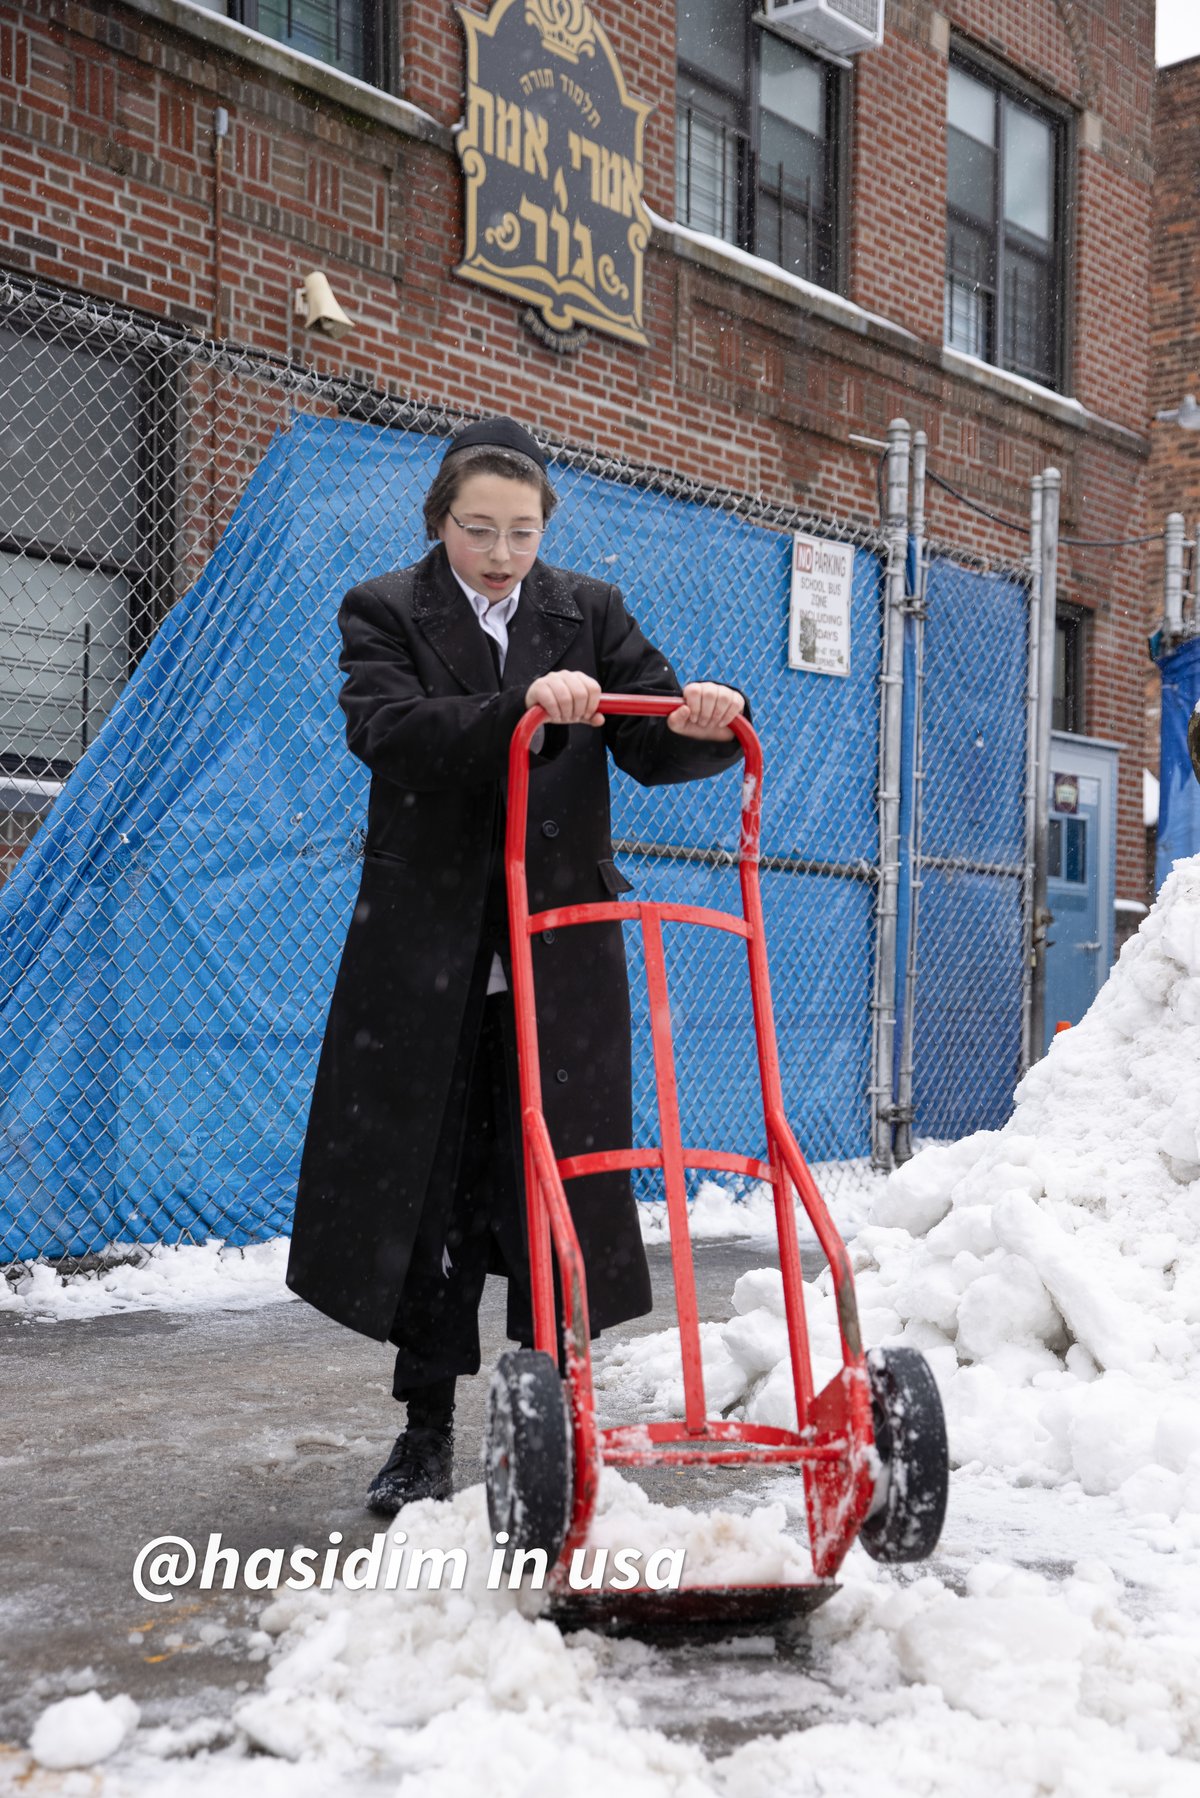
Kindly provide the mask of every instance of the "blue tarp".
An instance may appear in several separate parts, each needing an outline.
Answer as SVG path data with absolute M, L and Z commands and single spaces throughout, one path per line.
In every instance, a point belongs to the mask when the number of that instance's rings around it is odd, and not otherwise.
M 1200 785 L 1193 776 L 1187 745 L 1187 728 L 1192 712 L 1200 701 L 1200 639 L 1192 639 L 1157 660 L 1162 682 L 1160 788 L 1156 854 L 1156 888 L 1160 888 L 1175 861 L 1200 853 Z
M 919 1135 L 949 1139 L 977 1129 L 998 1127 L 1008 1116 L 1020 1060 L 1022 973 L 1021 897 L 1025 820 L 1027 597 L 1020 580 L 1008 575 L 979 572 L 939 558 L 931 564 L 928 581 L 922 744 L 924 775 L 918 970 L 913 1023 L 915 1129 Z M 955 861 L 976 864 L 970 868 L 938 866 Z M 1012 872 L 979 872 L 979 865 Z
M 347 585 L 421 554 L 420 500 L 443 446 L 437 439 L 340 421 L 298 418 L 266 450 L 204 574 L 172 611 L 0 898 L 0 1257 L 85 1253 L 113 1240 L 166 1241 L 212 1233 L 238 1243 L 285 1231 L 320 1034 L 354 891 L 368 775 L 346 752 L 337 697 L 337 602 Z M 722 512 L 571 471 L 555 471 L 564 503 L 544 546 L 546 558 L 619 581 L 648 634 L 664 646 L 683 675 L 726 675 L 749 689 L 767 751 L 766 850 L 839 861 L 874 858 L 879 563 L 861 550 L 856 557 L 853 676 L 841 681 L 786 670 L 787 539 Z M 802 1139 L 814 1157 L 865 1151 L 872 889 L 867 882 L 775 874 L 764 881 L 785 1083 Z M 703 953 L 678 956 L 674 997 L 688 1122 L 715 1147 L 752 1148 L 762 1126 L 743 1051 L 722 1037 L 728 992 Z M 652 796 L 619 781 L 614 805 L 617 834 L 678 844 L 733 842 L 738 776 Z M 715 873 L 652 856 L 628 861 L 642 894 L 713 899 Z M 638 1048 L 639 1132 L 648 1141 L 646 1058 Z

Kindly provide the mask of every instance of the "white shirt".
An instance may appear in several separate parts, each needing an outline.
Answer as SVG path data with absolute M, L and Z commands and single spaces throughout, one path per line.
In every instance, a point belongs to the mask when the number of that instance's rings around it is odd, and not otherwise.
M 519 600 L 521 585 L 519 580 L 511 593 L 504 601 L 494 602 L 473 590 L 452 567 L 452 572 L 474 610 L 484 632 L 496 642 L 499 648 L 501 673 L 505 665 L 508 643 L 508 627 L 516 611 Z
M 508 627 L 516 611 L 519 600 L 521 584 L 519 580 L 511 593 L 504 601 L 493 602 L 473 590 L 453 567 L 452 572 L 475 612 L 483 632 L 498 644 L 501 673 L 505 664 L 508 645 Z M 489 975 L 487 995 L 507 991 L 507 983 L 499 955 L 494 955 Z

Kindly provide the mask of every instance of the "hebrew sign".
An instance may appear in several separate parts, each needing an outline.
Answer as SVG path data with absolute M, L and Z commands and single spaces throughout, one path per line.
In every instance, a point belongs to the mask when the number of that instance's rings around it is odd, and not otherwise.
M 609 39 L 584 0 L 497 0 L 486 19 L 459 7 L 467 41 L 466 112 L 456 140 L 465 182 L 464 253 L 458 275 L 531 304 L 554 332 L 588 326 L 645 345 L 643 326 L 643 255 L 651 231 L 643 196 L 643 136 L 650 105 L 631 98 Z

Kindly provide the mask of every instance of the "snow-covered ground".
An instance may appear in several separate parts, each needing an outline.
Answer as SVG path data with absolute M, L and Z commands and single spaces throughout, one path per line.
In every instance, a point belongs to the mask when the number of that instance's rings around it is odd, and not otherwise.
M 974 1798 L 1195 1798 L 1200 1791 L 1200 993 L 1200 859 L 1179 866 L 1089 1014 L 1025 1080 L 1006 1128 L 921 1154 L 881 1189 L 852 1247 L 865 1337 L 874 1343 L 912 1343 L 928 1354 L 945 1398 L 955 1471 L 944 1539 L 928 1569 L 882 1570 L 853 1549 L 838 1593 L 782 1648 L 766 1636 L 731 1642 L 698 1656 L 557 1631 L 526 1596 L 487 1589 L 489 1537 L 480 1487 L 400 1514 L 409 1540 L 465 1549 L 468 1574 L 461 1591 L 303 1591 L 273 1598 L 248 1649 L 271 1655 L 265 1687 L 205 1721 L 141 1730 L 128 1699 L 82 1692 L 43 1712 L 28 1755 L 7 1756 L 23 1790 L 103 1795 L 396 1793 L 401 1798 L 456 1798 L 476 1788 L 527 1798 L 621 1793 L 621 1798 Z M 728 1493 L 721 1516 L 662 1508 L 610 1473 L 598 1539 L 685 1548 L 691 1578 L 741 1567 L 749 1577 L 792 1578 L 803 1528 L 800 1480 L 786 1473 Z M 792 1421 L 778 1275 L 766 1269 L 738 1280 L 732 1319 L 702 1331 L 711 1407 L 770 1423 Z M 598 1381 L 605 1414 L 631 1419 L 678 1409 L 681 1392 L 671 1331 L 616 1345 L 602 1360 Z M 808 1289 L 817 1377 L 832 1371 L 837 1343 L 826 1277 Z
M 214 1239 L 202 1245 L 181 1244 L 159 1245 L 114 1244 L 99 1268 L 62 1274 L 48 1262 L 30 1261 L 12 1265 L 0 1281 L 0 1311 L 42 1322 L 96 1317 L 143 1310 L 184 1311 L 235 1309 L 294 1299 L 284 1283 L 289 1239 L 278 1239 L 238 1248 Z M 697 1243 L 774 1237 L 774 1202 L 768 1185 L 751 1185 L 743 1192 L 713 1181 L 703 1181 L 689 1204 L 689 1233 Z M 814 1175 L 831 1202 L 839 1227 L 848 1237 L 861 1225 L 886 1182 L 864 1161 L 814 1165 Z M 669 1240 L 665 1201 L 653 1201 L 639 1206 L 643 1238 L 649 1245 Z M 797 1213 L 802 1233 L 810 1234 L 802 1210 Z

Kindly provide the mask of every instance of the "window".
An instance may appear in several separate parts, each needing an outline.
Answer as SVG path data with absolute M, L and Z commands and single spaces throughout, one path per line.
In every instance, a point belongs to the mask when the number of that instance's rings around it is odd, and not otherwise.
M 381 89 L 387 86 L 390 46 L 387 29 L 387 0 L 198 0 L 202 6 Z
M 839 81 L 837 70 L 756 24 L 744 0 L 677 0 L 677 216 L 682 223 L 735 244 L 826 287 L 837 285 L 836 158 Z
M 1057 612 L 1052 725 L 1054 730 L 1079 734 L 1084 732 L 1083 681 L 1083 658 L 1084 614 L 1073 609 L 1060 607 Z
M 121 349 L 88 348 L 61 332 L 50 339 L 0 318 L 0 391 L 5 477 L 0 489 L 0 878 L 30 838 L 66 776 L 95 736 L 169 598 L 171 460 L 165 428 L 168 376 Z
M 948 82 L 947 168 L 948 195 L 945 333 L 946 345 L 1051 387 L 1060 387 L 1062 376 L 1062 261 L 1060 245 L 1062 121 L 1017 93 L 1009 91 L 974 69 L 951 63 Z

